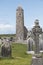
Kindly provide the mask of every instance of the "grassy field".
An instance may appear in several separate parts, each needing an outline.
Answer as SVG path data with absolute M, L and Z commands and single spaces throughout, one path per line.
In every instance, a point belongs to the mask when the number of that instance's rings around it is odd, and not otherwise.
M 12 47 L 12 58 L 6 58 L 0 59 L 0 65 L 31 65 L 31 61 L 32 55 L 30 55 L 26 54 L 27 46 L 23 44 L 14 44 L 13 42 Z
M 15 34 L 0 34 L 0 37 L 15 37 L 17 35 Z

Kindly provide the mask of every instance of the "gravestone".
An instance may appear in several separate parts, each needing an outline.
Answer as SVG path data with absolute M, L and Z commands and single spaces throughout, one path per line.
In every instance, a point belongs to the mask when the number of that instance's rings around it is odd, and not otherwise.
M 40 28 L 39 23 L 39 22 L 36 18 L 35 25 L 32 29 L 32 31 L 34 35 L 35 47 L 35 52 L 36 54 L 39 53 L 40 49 L 39 51 L 39 36 L 42 32 L 42 28 Z
M 39 37 L 39 44 L 40 52 L 43 51 L 43 39 L 41 34 Z
M 4 57 L 10 57 L 11 55 L 11 47 L 10 42 L 9 44 L 7 39 L 4 39 L 4 40 L 1 46 L 1 56 Z
M 0 38 L 0 57 L 1 55 L 1 48 L 2 40 L 0 36 Z
M 30 36 L 28 39 L 28 51 L 32 51 L 33 49 L 33 40 Z
M 39 25 L 39 20 L 36 19 L 35 21 L 35 25 L 32 29 L 33 34 L 34 34 L 35 46 L 35 53 L 32 58 L 32 65 L 43 65 L 42 62 L 42 55 L 40 54 L 39 43 L 39 36 L 42 32 L 42 30 Z
M 0 37 L 0 44 L 2 44 L 2 39 Z
M 31 31 L 27 36 L 27 53 L 29 54 L 33 54 L 34 53 L 33 50 L 34 41 L 31 36 Z
M 39 47 L 40 51 L 43 51 L 43 40 L 42 38 L 39 42 Z

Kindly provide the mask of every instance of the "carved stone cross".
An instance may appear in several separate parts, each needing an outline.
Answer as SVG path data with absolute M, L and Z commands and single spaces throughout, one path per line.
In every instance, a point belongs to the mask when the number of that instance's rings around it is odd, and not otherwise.
M 42 29 L 39 25 L 39 20 L 36 19 L 35 21 L 35 25 L 32 29 L 32 31 L 34 35 L 35 47 L 35 53 L 38 54 L 39 52 L 39 36 L 42 32 Z

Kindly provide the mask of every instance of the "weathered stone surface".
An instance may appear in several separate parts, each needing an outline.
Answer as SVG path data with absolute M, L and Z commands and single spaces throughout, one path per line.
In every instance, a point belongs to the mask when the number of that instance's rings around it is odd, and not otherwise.
M 16 40 L 22 40 L 26 39 L 27 35 L 27 30 L 25 26 L 24 25 L 24 11 L 21 6 L 19 6 L 16 11 Z
M 33 47 L 35 44 L 33 39 L 31 35 L 32 35 L 31 31 L 29 31 L 27 35 L 27 48 L 28 50 L 26 51 L 33 51 L 34 50 Z
M 39 21 L 37 19 L 35 22 L 35 25 L 32 30 L 34 35 L 35 47 L 35 53 L 33 57 L 32 58 L 32 64 L 30 65 L 43 65 L 42 62 L 43 62 L 42 59 L 42 54 L 40 54 L 39 43 L 39 36 L 42 32 L 42 30 L 39 25 Z
M 39 35 L 39 47 L 40 51 L 43 51 L 43 38 L 42 37 L 43 35 L 41 35 L 43 34 Z
M 16 11 L 16 38 L 17 40 L 22 39 L 20 40 L 24 39 L 24 12 L 22 8 L 22 7 L 19 6 Z
M 2 39 L 0 37 L 0 44 L 2 44 Z
M 39 36 L 42 32 L 42 28 L 40 28 L 39 23 L 39 22 L 36 18 L 35 23 L 35 25 L 32 29 L 32 31 L 34 35 L 35 47 L 35 52 L 36 54 L 39 53 Z
M 11 56 L 11 46 L 9 42 L 7 42 L 9 41 L 5 39 L 2 45 L 1 46 L 1 56 L 3 57 L 7 57 Z
M 32 51 L 33 49 L 33 44 L 34 42 L 32 38 L 30 36 L 27 40 L 27 47 L 28 51 Z
M 28 31 L 26 27 L 24 25 L 24 39 L 28 38 L 27 37 L 27 35 Z
M 40 51 L 43 50 L 43 40 L 41 40 L 43 39 L 39 40 L 39 47 Z
M 33 57 L 32 60 L 32 64 L 30 65 L 43 65 L 42 62 L 42 58 Z

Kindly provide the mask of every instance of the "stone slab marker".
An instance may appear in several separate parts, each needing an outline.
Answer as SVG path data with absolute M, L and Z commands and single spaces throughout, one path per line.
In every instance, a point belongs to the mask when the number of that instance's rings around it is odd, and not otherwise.
M 8 42 L 10 41 L 5 38 L 2 45 L 1 46 L 1 56 L 4 57 L 11 57 L 11 44 Z
M 29 33 L 27 35 L 27 50 L 29 51 L 33 51 L 33 45 L 34 41 L 31 36 L 31 31 L 29 31 Z

